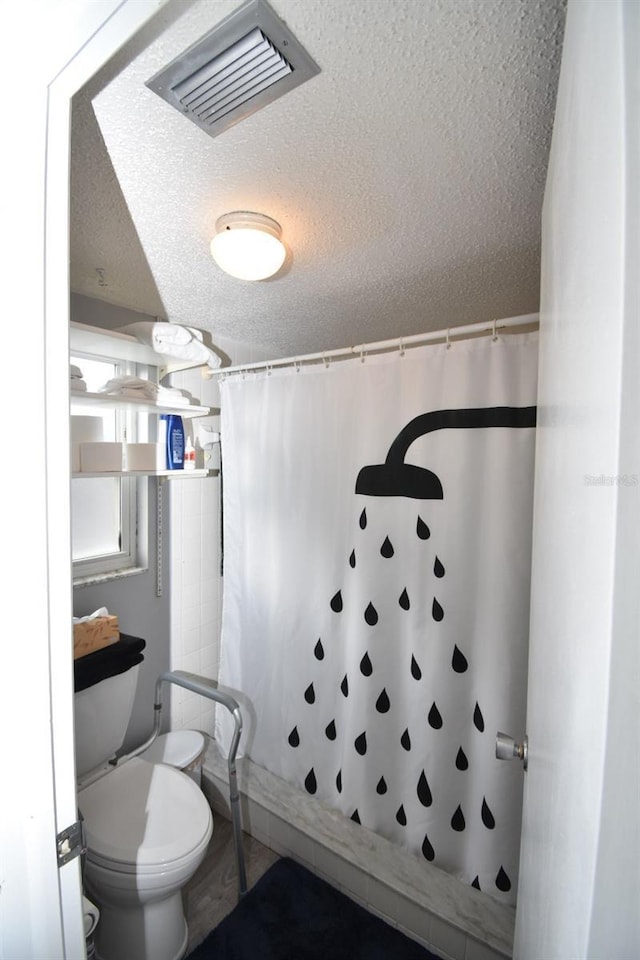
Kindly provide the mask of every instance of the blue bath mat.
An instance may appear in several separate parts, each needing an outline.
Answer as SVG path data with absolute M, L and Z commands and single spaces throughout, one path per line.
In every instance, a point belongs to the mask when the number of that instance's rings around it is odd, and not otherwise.
M 189 956 L 187 960 L 328 960 L 439 960 L 435 956 L 289 858 L 282 858 L 271 867 L 230 913 Z

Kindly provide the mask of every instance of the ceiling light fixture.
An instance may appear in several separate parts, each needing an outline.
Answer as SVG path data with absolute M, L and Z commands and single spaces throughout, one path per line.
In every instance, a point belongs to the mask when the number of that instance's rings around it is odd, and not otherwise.
M 224 271 L 235 278 L 253 281 L 266 279 L 277 273 L 285 260 L 286 250 L 281 238 L 282 231 L 280 225 L 270 217 L 252 212 L 238 211 L 221 216 L 216 223 L 216 233 L 211 243 L 211 253 L 218 266 Z

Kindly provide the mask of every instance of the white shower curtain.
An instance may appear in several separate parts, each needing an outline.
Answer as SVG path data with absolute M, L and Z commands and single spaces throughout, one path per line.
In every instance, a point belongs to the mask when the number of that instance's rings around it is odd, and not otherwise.
M 355 820 L 500 900 L 516 901 L 523 772 L 521 765 L 495 760 L 495 732 L 523 735 L 525 718 L 537 359 L 537 334 L 509 334 L 312 366 L 229 376 L 222 384 L 224 527 L 224 597 L 220 682 L 236 691 L 246 716 L 241 750 L 263 766 Z M 217 735 L 224 747 L 230 741 L 226 719 L 218 714 Z

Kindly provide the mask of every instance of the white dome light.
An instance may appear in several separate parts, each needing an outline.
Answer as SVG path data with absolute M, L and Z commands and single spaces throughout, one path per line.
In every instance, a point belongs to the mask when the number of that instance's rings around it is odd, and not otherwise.
M 221 216 L 216 223 L 216 233 L 211 243 L 211 254 L 218 265 L 223 271 L 236 278 L 249 281 L 263 280 L 277 273 L 285 260 L 286 250 L 281 240 L 281 226 L 270 217 L 257 213 L 238 211 Z

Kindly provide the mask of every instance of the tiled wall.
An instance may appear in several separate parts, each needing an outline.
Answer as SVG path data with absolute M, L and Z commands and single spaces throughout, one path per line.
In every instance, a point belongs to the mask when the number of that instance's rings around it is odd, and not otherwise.
M 171 669 L 188 671 L 216 679 L 218 675 L 222 605 L 221 552 L 220 475 L 212 477 L 182 481 L 170 480 L 164 483 L 165 519 L 169 515 L 170 556 L 165 556 L 165 562 L 170 564 L 171 618 Z M 171 685 L 171 729 L 194 728 L 213 735 L 214 707 L 212 702 L 176 686 Z M 220 395 L 216 378 L 204 379 L 199 369 L 173 374 L 171 385 L 187 391 L 204 406 L 219 409 Z M 269 357 L 265 350 L 227 341 L 219 341 L 221 347 L 232 359 L 232 364 L 256 362 Z M 214 431 L 220 431 L 220 416 L 185 420 L 186 429 L 198 432 L 199 425 Z M 219 446 L 209 452 L 214 458 L 207 465 L 219 468 Z

